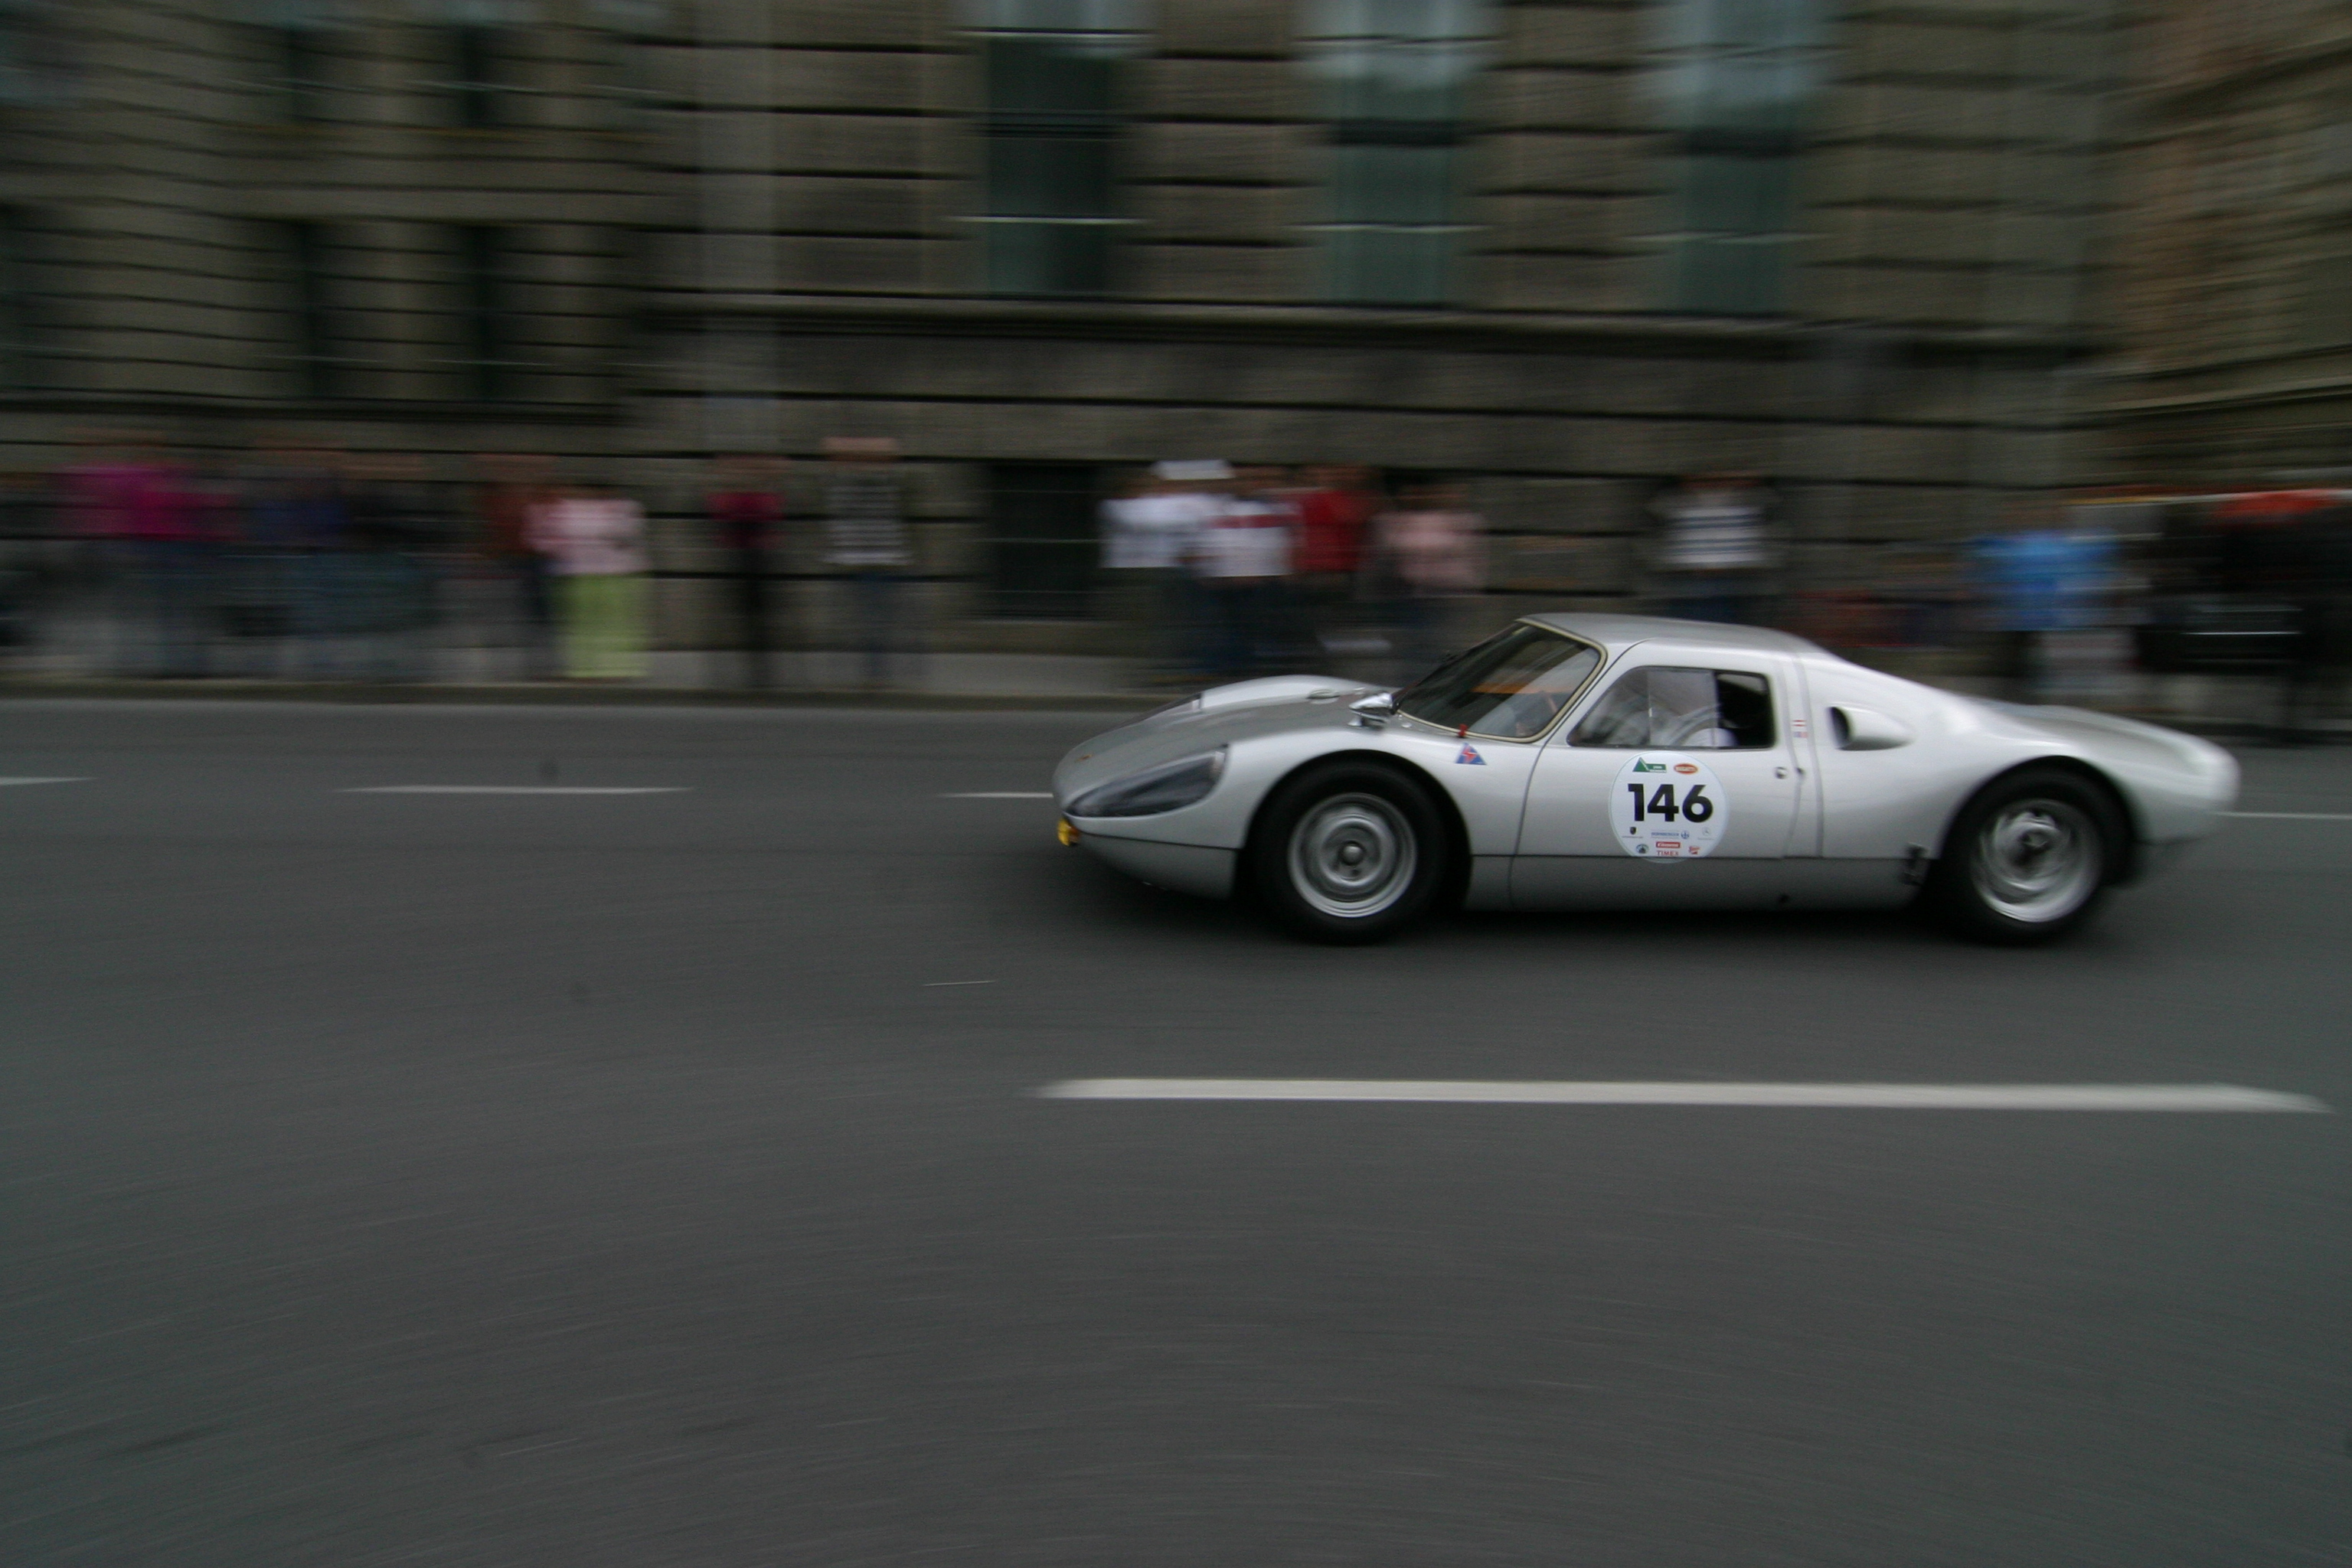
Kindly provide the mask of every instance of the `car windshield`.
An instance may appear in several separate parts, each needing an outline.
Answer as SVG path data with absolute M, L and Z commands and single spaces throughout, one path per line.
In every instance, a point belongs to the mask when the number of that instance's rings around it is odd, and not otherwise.
M 1494 737 L 1526 739 L 1541 733 L 1573 700 L 1601 661 L 1597 648 L 1542 626 L 1521 623 L 1454 657 L 1396 695 L 1398 709 L 1411 717 L 1433 724 Z

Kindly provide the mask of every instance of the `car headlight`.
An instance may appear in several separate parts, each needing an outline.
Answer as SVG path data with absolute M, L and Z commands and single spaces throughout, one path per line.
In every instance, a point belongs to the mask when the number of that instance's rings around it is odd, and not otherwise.
M 1135 817 L 1166 813 L 1198 803 L 1213 791 L 1223 769 L 1227 749 L 1221 748 L 1213 753 L 1187 758 L 1105 784 L 1071 799 L 1066 809 L 1068 816 L 1084 817 Z

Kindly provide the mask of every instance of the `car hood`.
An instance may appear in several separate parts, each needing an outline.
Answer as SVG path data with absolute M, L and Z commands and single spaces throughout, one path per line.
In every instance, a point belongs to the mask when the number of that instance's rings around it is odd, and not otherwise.
M 1054 773 L 1053 791 L 1057 805 L 1066 805 L 1075 795 L 1116 779 L 1261 735 L 1312 729 L 1343 729 L 1355 721 L 1348 703 L 1381 689 L 1329 677 L 1285 676 L 1237 683 L 1209 689 L 1182 706 L 1173 706 L 1082 742 L 1065 757 Z

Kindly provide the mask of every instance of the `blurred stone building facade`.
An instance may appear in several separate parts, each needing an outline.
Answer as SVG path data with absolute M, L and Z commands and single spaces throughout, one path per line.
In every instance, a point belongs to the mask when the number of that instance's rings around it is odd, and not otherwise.
M 2136 82 L 2120 125 L 2127 200 L 2135 216 L 2120 258 L 2117 359 L 2103 377 L 2112 422 L 2103 466 L 2114 480 L 2232 488 L 2352 476 L 2352 9 L 2332 0 L 2271 0 L 2247 7 L 2197 4 L 2164 7 L 2148 17 L 2134 47 Z
M 1832 587 L 1867 576 L 1884 548 L 1962 537 L 2022 494 L 2074 478 L 2073 366 L 2106 343 L 2101 256 L 2121 18 L 2092 0 L 1969 0 L 1831 5 L 1824 0 L 5 0 L 0 17 L 0 322 L 6 465 L 58 461 L 78 431 L 128 425 L 224 451 L 271 431 L 425 456 L 454 481 L 476 451 L 541 451 L 637 492 L 657 515 L 667 636 L 694 641 L 716 593 L 694 507 L 714 451 L 814 455 L 827 435 L 892 436 L 902 444 L 940 644 L 1072 652 L 1107 646 L 1093 592 L 1093 501 L 1116 470 L 1165 458 L 1350 463 L 1465 479 L 1496 533 L 1496 615 L 1543 603 L 1622 604 L 1640 590 L 1646 499 L 1672 476 L 1735 467 L 1774 475 L 1787 499 L 1791 584 Z M 803 627 L 825 619 L 824 568 L 805 536 L 779 565 L 799 578 Z

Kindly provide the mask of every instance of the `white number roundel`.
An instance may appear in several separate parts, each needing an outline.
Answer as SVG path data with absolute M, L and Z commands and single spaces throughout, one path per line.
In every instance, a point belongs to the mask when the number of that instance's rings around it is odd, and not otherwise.
M 1685 860 L 1704 858 L 1716 847 L 1727 824 L 1730 805 L 1717 776 L 1700 760 L 1684 753 L 1660 751 L 1635 753 L 1619 773 L 1608 808 L 1616 842 L 1626 855 L 1654 860 Z

